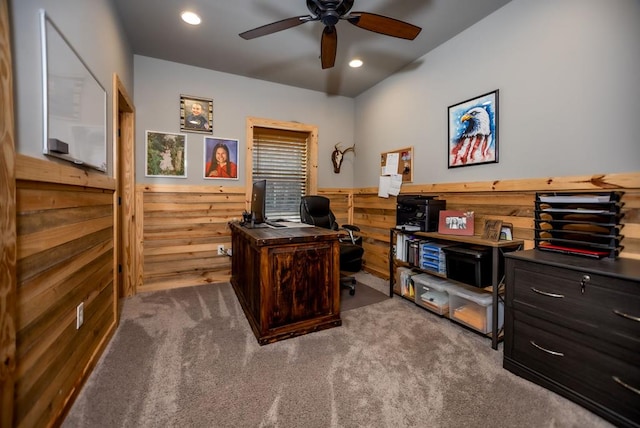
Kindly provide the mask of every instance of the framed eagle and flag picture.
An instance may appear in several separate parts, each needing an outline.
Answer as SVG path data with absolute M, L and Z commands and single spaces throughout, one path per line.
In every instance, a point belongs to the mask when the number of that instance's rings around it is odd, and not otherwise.
M 448 168 L 451 168 L 498 162 L 498 89 L 453 105 L 448 107 Z

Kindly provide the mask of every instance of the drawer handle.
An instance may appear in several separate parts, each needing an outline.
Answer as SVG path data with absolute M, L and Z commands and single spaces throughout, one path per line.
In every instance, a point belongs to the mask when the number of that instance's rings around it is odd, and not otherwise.
M 635 321 L 640 322 L 640 317 L 633 316 L 619 311 L 615 309 L 612 311 L 617 315 L 621 316 L 621 317 Z
M 633 392 L 639 395 L 640 395 L 640 390 L 629 385 L 616 376 L 612 376 L 612 378 L 615 382 Z
M 530 289 L 536 293 L 546 296 L 556 298 L 564 298 L 565 296 L 561 294 L 558 294 L 546 292 L 539 290 L 534 287 L 530 287 L 532 288 Z
M 545 352 L 555 356 L 559 356 L 563 357 L 564 355 L 564 353 L 553 351 L 546 349 L 537 344 L 532 340 L 530 340 L 530 343 L 535 347 Z

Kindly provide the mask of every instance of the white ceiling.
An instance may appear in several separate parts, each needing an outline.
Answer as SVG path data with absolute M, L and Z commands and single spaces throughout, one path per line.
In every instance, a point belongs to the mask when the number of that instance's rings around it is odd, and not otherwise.
M 323 92 L 330 95 L 356 96 L 398 71 L 509 2 L 511 0 L 355 0 L 352 10 L 380 14 L 411 23 L 422 28 L 422 32 L 412 41 L 394 38 L 358 28 L 345 21 L 337 23 L 338 45 L 335 67 L 322 71 L 319 55 L 323 23 L 310 22 L 272 34 L 251 40 L 243 40 L 238 33 L 287 18 L 309 14 L 305 0 L 113 0 L 120 16 L 134 54 L 142 55 L 233 74 Z M 185 24 L 180 18 L 180 12 L 190 10 L 201 15 L 202 24 L 195 27 Z M 365 62 L 361 68 L 353 69 L 348 66 L 348 61 L 356 56 Z

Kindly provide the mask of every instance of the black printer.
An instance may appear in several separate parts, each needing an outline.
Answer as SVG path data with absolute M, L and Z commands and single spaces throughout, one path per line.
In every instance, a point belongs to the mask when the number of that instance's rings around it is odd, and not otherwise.
M 402 229 L 403 226 L 415 230 L 419 227 L 419 231 L 430 232 L 438 232 L 439 212 L 446 209 L 446 201 L 436 199 L 432 196 L 416 195 L 397 195 L 396 223 L 396 227 Z

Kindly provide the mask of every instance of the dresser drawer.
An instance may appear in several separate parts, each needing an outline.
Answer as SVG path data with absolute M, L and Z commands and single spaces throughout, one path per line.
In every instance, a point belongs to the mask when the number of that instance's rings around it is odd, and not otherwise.
M 640 286 L 636 283 L 608 277 L 583 273 L 577 270 L 562 269 L 548 266 L 516 261 L 510 272 L 508 282 L 513 285 L 507 287 L 507 305 L 512 305 L 514 309 L 532 313 L 539 317 L 543 318 L 631 349 L 640 350 Z M 589 278 L 582 287 L 586 274 Z
M 609 346 L 608 353 L 600 352 L 584 344 L 584 340 L 578 341 L 572 340 L 581 334 L 554 325 L 545 321 L 529 317 L 525 314 L 516 312 L 514 318 L 513 340 L 504 355 L 537 373 L 558 383 L 593 402 L 595 406 L 602 406 L 636 423 L 640 423 L 640 354 Z M 623 358 L 616 358 L 618 350 Z

